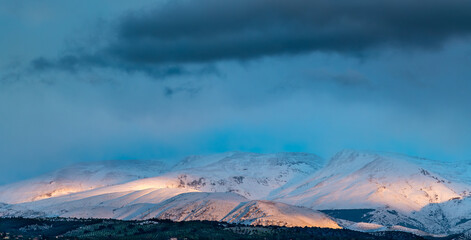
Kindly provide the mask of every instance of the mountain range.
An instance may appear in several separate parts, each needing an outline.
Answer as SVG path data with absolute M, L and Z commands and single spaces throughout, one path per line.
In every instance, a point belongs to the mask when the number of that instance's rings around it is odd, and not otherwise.
M 403 231 L 425 236 L 442 236 L 461 233 L 471 236 L 471 164 L 446 163 L 398 154 L 348 150 L 343 150 L 327 161 L 316 155 L 307 153 L 285 153 L 267 154 L 232 152 L 203 156 L 189 156 L 174 164 L 158 161 L 110 161 L 81 163 L 35 178 L 11 184 L 0 186 L 0 216 L 101 218 L 109 218 L 129 220 L 138 220 L 154 218 L 178 221 L 195 220 L 207 220 L 256 225 L 304 226 L 348 229 L 367 232 L 384 231 Z

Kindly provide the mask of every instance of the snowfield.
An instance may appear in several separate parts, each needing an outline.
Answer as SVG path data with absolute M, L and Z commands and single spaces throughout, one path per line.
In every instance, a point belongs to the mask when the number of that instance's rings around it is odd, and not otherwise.
M 444 235 L 471 232 L 471 181 L 469 175 L 471 165 L 450 164 L 396 154 L 344 150 L 327 161 L 313 154 L 301 153 L 287 153 L 265 154 L 234 152 L 204 156 L 190 156 L 173 165 L 158 161 L 109 161 L 78 164 L 32 179 L 0 187 L 0 216 L 48 217 L 111 218 L 127 220 L 157 218 L 177 221 L 196 220 L 211 220 L 256 225 L 308 226 L 349 229 L 368 232 L 385 231 L 403 231 L 423 235 Z M 317 210 L 338 210 L 334 217 Z M 351 217 L 355 211 L 362 216 Z

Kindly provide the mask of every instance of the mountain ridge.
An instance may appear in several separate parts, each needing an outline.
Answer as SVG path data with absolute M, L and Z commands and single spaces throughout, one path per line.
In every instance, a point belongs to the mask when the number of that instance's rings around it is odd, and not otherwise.
M 126 162 L 110 164 L 98 163 L 99 167 L 79 167 L 79 171 L 65 171 L 70 176 L 56 179 L 75 180 L 85 173 L 85 180 L 91 179 L 97 181 L 94 188 L 68 193 L 53 195 L 40 199 L 32 197 L 32 193 L 40 193 L 41 188 L 24 196 L 12 192 L 13 186 L 22 190 L 21 182 L 8 186 L 0 186 L 0 202 L 7 202 L 0 206 L 0 216 L 33 216 L 90 217 L 143 219 L 150 216 L 181 221 L 189 219 L 227 221 L 238 219 L 236 223 L 253 224 L 268 224 L 288 226 L 321 226 L 340 227 L 365 231 L 375 231 L 379 229 L 407 231 L 419 234 L 449 234 L 465 232 L 471 230 L 471 222 L 466 218 L 471 212 L 470 186 L 465 182 L 445 177 L 449 171 L 445 169 L 435 172 L 427 168 L 428 160 L 398 154 L 367 151 L 343 150 L 326 162 L 315 154 L 301 153 L 282 153 L 268 154 L 233 152 L 205 156 L 199 155 L 186 157 L 172 166 L 155 162 L 149 167 L 128 167 L 139 162 Z M 337 209 L 366 209 L 374 209 L 359 222 L 343 219 L 342 214 L 330 217 L 316 210 Z M 47 183 L 48 178 L 39 177 L 25 182 Z M 248 216 L 229 217 L 230 211 Z M 333 221 L 323 226 L 324 216 Z M 265 214 L 253 214 L 259 210 Z M 46 192 L 52 189 L 45 187 Z M 186 196 L 193 197 L 191 201 Z

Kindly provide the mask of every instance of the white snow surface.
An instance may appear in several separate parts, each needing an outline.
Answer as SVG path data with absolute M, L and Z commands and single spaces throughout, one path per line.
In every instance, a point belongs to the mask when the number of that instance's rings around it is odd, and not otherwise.
M 471 232 L 471 217 L 470 176 L 471 168 L 470 164 L 456 165 L 397 154 L 347 150 L 337 153 L 327 164 L 317 155 L 304 153 L 287 153 L 265 154 L 233 152 L 203 156 L 190 156 L 172 166 L 158 161 L 109 161 L 78 164 L 32 179 L 0 187 L 0 216 L 50 217 L 57 216 L 65 217 L 139 219 L 157 218 L 177 221 L 194 220 L 213 220 L 258 225 L 344 227 L 360 231 L 406 231 L 421 235 Z M 332 218 L 319 211 L 326 209 L 374 209 L 365 222 L 350 222 L 346 220 Z
M 3 186 L 0 186 L 0 202 L 11 203 L 19 203 L 39 200 L 47 198 L 71 194 L 72 193 L 123 183 L 142 178 L 154 176 L 168 170 L 169 166 L 163 162 L 157 161 L 149 161 L 130 160 L 126 161 L 112 161 L 88 162 L 77 164 L 31 179 Z
M 410 213 L 419 210 L 432 203 L 440 203 L 467 196 L 469 187 L 465 184 L 452 182 L 435 173 L 431 172 L 400 155 L 380 154 L 367 152 L 343 151 L 333 157 L 327 165 L 311 177 L 281 192 L 275 199 L 286 203 L 320 209 L 366 209 L 384 207 L 388 207 L 403 213 Z
M 222 221 L 234 223 L 242 223 L 252 225 L 271 225 L 292 227 L 296 226 L 305 227 L 340 228 L 341 228 L 336 222 L 326 215 L 318 211 L 307 208 L 294 206 L 278 202 L 258 200 L 251 200 L 253 201 L 243 203 L 229 213 Z

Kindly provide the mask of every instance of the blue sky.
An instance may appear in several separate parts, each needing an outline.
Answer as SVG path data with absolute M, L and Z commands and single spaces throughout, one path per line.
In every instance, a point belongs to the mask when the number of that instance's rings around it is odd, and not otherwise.
M 408 1 L 379 1 L 361 0 L 356 3 L 320 1 L 215 1 L 57 1 L 4 1 L 0 3 L 0 117 L 0 184 L 28 178 L 75 162 L 114 159 L 177 159 L 186 155 L 233 151 L 277 152 L 284 151 L 312 152 L 326 158 L 345 148 L 402 153 L 445 161 L 465 161 L 471 159 L 470 91 L 471 87 L 471 5 L 466 2 L 434 0 L 425 5 Z

